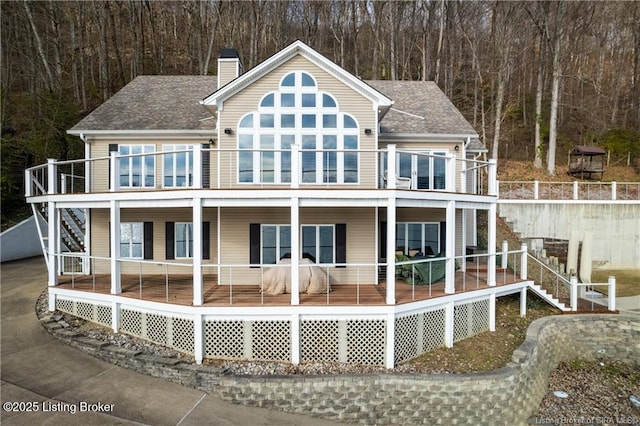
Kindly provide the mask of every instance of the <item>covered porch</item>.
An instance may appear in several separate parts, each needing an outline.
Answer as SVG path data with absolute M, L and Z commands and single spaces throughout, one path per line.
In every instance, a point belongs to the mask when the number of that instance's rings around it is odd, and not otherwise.
M 129 298 L 185 306 L 193 306 L 193 280 L 191 274 L 121 274 L 121 292 L 117 295 Z M 291 305 L 291 294 L 267 295 L 262 292 L 263 284 L 257 283 L 220 284 L 216 274 L 203 274 L 203 302 L 201 306 L 207 307 L 226 306 L 284 306 Z M 364 282 L 357 284 L 339 284 L 330 286 L 330 291 L 319 294 L 300 293 L 299 298 L 299 305 L 308 305 L 349 306 L 347 305 L 379 306 L 386 305 L 388 288 L 385 279 L 378 282 Z M 494 287 L 488 284 L 488 276 L 486 268 L 474 266 L 472 258 L 467 261 L 466 269 L 454 272 L 454 294 L 459 294 L 526 281 L 520 276 L 519 263 L 513 268 L 497 268 Z M 451 295 L 446 289 L 446 283 L 444 279 L 428 284 L 412 284 L 396 276 L 393 288 L 396 305 L 428 300 Z M 98 294 L 111 294 L 110 274 L 77 275 L 76 274 L 60 276 L 58 288 Z

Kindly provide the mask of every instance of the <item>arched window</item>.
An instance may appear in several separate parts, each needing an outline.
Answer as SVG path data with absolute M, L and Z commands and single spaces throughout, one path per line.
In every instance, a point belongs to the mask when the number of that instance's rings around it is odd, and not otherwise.
M 300 171 L 293 171 L 299 173 L 299 181 L 304 184 L 355 183 L 359 182 L 359 126 L 354 117 L 346 113 L 340 112 L 337 100 L 329 93 L 319 91 L 314 77 L 305 71 L 293 71 L 282 77 L 277 91 L 265 94 L 259 102 L 258 109 L 242 117 L 238 124 L 238 181 L 242 183 L 291 183 L 291 145 L 297 144 L 301 151 Z

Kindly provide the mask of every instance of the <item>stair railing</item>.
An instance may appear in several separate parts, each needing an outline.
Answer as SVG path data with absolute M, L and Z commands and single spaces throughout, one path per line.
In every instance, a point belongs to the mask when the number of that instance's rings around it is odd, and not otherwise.
M 554 270 L 534 256 L 527 252 L 527 258 L 532 261 L 528 263 L 527 274 L 528 278 L 539 284 L 543 289 L 551 293 L 553 297 L 561 301 L 571 301 L 573 304 L 573 291 L 575 290 L 570 281 L 566 279 L 563 275 Z M 572 304 L 572 310 L 574 307 Z

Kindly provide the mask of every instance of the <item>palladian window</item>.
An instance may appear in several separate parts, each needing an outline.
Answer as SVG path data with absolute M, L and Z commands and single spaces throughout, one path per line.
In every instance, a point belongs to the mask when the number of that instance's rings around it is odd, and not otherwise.
M 281 80 L 278 91 L 266 93 L 259 102 L 258 109 L 243 116 L 238 122 L 238 181 L 242 183 L 279 184 L 291 182 L 291 145 L 297 144 L 301 152 L 300 159 L 299 182 L 306 184 L 332 184 L 359 183 L 359 126 L 355 118 L 348 114 L 341 112 L 337 101 L 330 93 L 319 91 L 315 79 L 311 74 L 301 71 L 295 71 L 285 75 Z

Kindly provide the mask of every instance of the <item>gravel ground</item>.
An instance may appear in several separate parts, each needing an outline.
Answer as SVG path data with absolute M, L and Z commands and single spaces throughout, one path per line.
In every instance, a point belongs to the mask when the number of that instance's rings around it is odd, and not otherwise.
M 540 406 L 537 415 L 530 420 L 530 424 L 618 424 L 640 425 L 640 371 L 629 366 L 615 361 L 604 360 L 592 362 L 576 360 L 569 362 L 561 363 L 552 373 L 550 377 L 549 389 Z
M 605 361 L 591 363 L 577 360 L 572 362 L 562 364 L 551 374 L 548 393 L 543 400 L 536 415 L 530 419 L 530 424 L 621 424 L 640 425 L 640 369 L 634 369 L 621 363 Z M 390 370 L 380 367 L 333 363 L 318 363 L 298 365 L 274 362 L 243 362 L 223 360 L 205 360 L 204 364 L 228 369 L 232 373 L 238 375 L 353 374 L 390 372 L 433 373 L 410 363 L 404 364 Z M 39 319 L 51 318 L 67 329 L 78 332 L 86 336 L 128 349 L 137 350 L 150 355 L 183 359 L 186 362 L 194 362 L 193 357 L 165 347 L 121 334 L 115 334 L 108 328 L 102 327 L 62 312 L 47 312 L 47 298 L 44 292 L 37 301 L 36 310 Z M 565 392 L 568 397 L 562 398 L 554 395 L 555 390 Z

